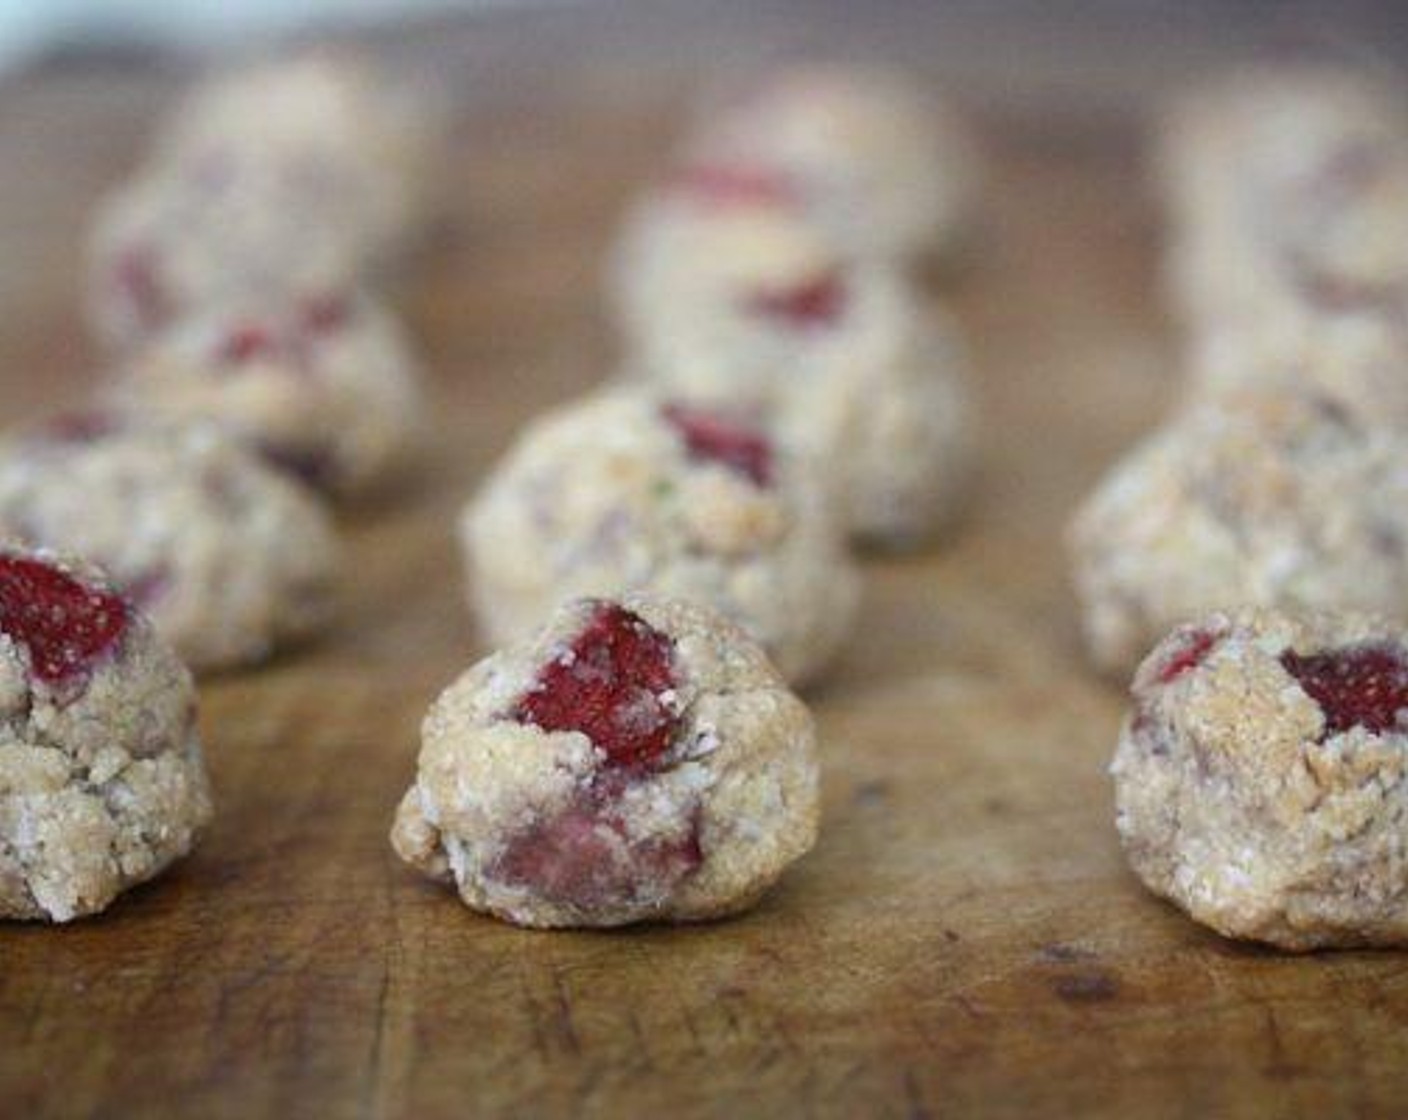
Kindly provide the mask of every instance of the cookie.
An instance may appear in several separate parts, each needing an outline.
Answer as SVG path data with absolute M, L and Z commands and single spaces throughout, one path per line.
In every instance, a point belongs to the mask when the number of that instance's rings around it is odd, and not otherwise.
M 410 114 L 385 110 L 373 79 L 354 65 L 317 55 L 235 72 L 198 89 L 157 140 L 153 156 L 133 180 L 118 187 L 99 207 L 89 250 L 89 308 L 98 337 L 117 350 L 127 350 L 177 321 L 229 302 L 279 297 L 289 301 L 365 282 L 421 222 L 423 159 Z
M 562 600 L 638 589 L 709 604 L 748 631 L 768 652 L 788 680 L 811 680 L 833 660 L 854 622 L 858 575 L 845 550 L 818 464 L 779 445 L 767 428 L 739 410 L 690 404 L 637 386 L 599 394 L 562 408 L 533 423 L 463 512 L 460 527 L 473 603 L 493 642 L 503 645 L 535 631 Z
M 174 176 L 199 170 L 212 177 L 220 169 L 242 161 L 266 163 L 280 168 L 308 215 L 330 210 L 337 224 L 365 244 L 368 255 L 385 254 L 423 229 L 433 212 L 433 176 L 443 123 L 429 91 L 379 68 L 369 57 L 352 51 L 314 50 L 245 65 L 218 74 L 194 86 L 154 139 L 152 163 Z
M 1113 675 L 1126 674 L 1171 627 L 1209 611 L 1247 605 L 1286 609 L 1362 610 L 1400 617 L 1408 606 L 1408 443 L 1390 426 L 1368 424 L 1328 397 L 1300 384 L 1234 390 L 1199 402 L 1136 447 L 1110 471 L 1073 520 L 1069 542 L 1089 653 L 1096 666 Z
M 111 397 L 115 407 L 164 423 L 210 422 L 219 426 L 320 491 L 339 498 L 359 498 L 391 484 L 414 455 L 424 423 L 420 366 L 399 323 L 368 296 L 349 294 L 326 294 L 294 302 L 255 300 L 214 308 L 156 335 L 127 361 Z
M 1118 829 L 1131 865 L 1144 884 L 1223 936 L 1261 941 L 1286 949 L 1408 944 L 1408 866 L 1403 857 L 1408 824 L 1408 638 L 1400 627 L 1369 616 L 1329 614 L 1291 615 L 1271 610 L 1244 610 L 1233 615 L 1213 614 L 1174 630 L 1147 658 L 1133 681 L 1134 710 L 1124 727 L 1113 763 Z
M 638 362 L 677 378 L 710 376 L 726 391 L 752 391 L 783 375 L 779 368 L 790 362 L 822 360 L 865 326 L 874 327 L 886 310 L 877 292 L 904 286 L 897 273 L 883 265 L 858 266 L 809 225 L 786 213 L 753 208 L 720 213 L 700 212 L 671 193 L 643 200 L 624 224 L 609 278 L 614 306 L 623 333 Z
M 0 550 L 0 759 L 0 918 L 64 922 L 103 911 L 122 891 L 154 877 L 190 850 L 211 816 L 211 801 L 197 733 L 195 697 L 189 674 L 149 622 L 93 570 L 54 557 L 7 546 Z
M 111 413 L 92 412 L 67 416 L 0 444 L 0 536 L 83 556 L 99 565 L 189 664 L 202 671 L 253 663 L 329 624 L 341 549 L 329 516 L 315 498 L 218 431 L 208 427 L 173 428 L 136 424 Z
M 292 303 L 355 284 L 365 271 L 363 248 L 334 221 L 288 196 L 278 177 L 269 169 L 256 165 L 241 169 L 238 176 L 209 190 L 182 181 L 146 175 L 118 188 L 99 204 L 89 251 L 88 311 L 97 338 L 117 353 L 129 352 L 159 333 L 214 308 L 277 296 Z
M 747 909 L 814 842 L 819 811 L 813 723 L 805 706 L 785 686 L 759 648 L 738 629 L 702 606 L 641 595 L 619 600 L 578 600 L 563 606 L 533 640 L 480 661 L 440 696 L 425 720 L 417 777 L 399 807 L 391 839 L 398 854 L 419 871 L 454 886 L 467 906 L 520 925 L 543 927 L 604 927 L 644 921 L 691 921 L 718 917 Z
M 1175 303 L 1195 325 L 1390 304 L 1401 307 L 1408 292 L 1408 115 L 1400 92 L 1370 77 L 1328 65 L 1250 68 L 1213 83 L 1178 103 L 1163 127 L 1158 165 L 1172 222 L 1168 283 Z
M 892 267 L 849 261 L 805 224 L 777 214 L 750 211 L 696 222 L 663 219 L 672 232 L 658 236 L 641 227 L 626 234 L 616 266 L 618 310 L 629 351 L 629 374 L 695 400 L 747 401 L 768 413 L 784 440 L 837 465 L 845 524 L 853 536 L 868 543 L 906 546 L 940 534 L 954 523 L 969 490 L 975 449 L 976 416 L 966 382 L 968 359 L 957 325 Z
M 899 261 L 951 252 L 971 230 L 981 181 L 980 157 L 973 139 L 951 105 L 898 71 L 813 62 L 782 67 L 707 105 L 701 113 L 680 161 L 688 174 L 703 178 L 772 177 L 800 212 L 849 255 Z

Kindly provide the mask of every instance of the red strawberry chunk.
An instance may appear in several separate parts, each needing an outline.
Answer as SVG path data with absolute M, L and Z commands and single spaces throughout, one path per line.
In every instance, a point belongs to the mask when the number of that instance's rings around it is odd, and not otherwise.
M 91 588 L 65 572 L 42 561 L 12 554 L 0 555 L 0 630 L 28 650 L 34 675 L 38 680 L 53 684 L 88 673 L 97 660 L 119 642 L 129 623 L 128 607 L 120 596 Z
M 777 320 L 795 329 L 824 327 L 834 325 L 844 311 L 846 300 L 845 286 L 839 273 L 831 271 L 807 279 L 794 285 L 756 290 L 746 298 L 746 305 L 753 314 Z
M 580 731 L 605 754 L 609 765 L 623 767 L 653 765 L 670 747 L 679 723 L 671 694 L 677 685 L 671 640 L 632 612 L 613 602 L 598 603 L 584 628 L 561 655 L 541 669 L 533 686 L 519 699 L 510 716 L 548 731 Z
M 1374 643 L 1303 655 L 1288 649 L 1281 657 L 1282 665 L 1321 709 L 1325 722 L 1324 739 L 1359 726 L 1378 734 L 1398 728 L 1400 713 L 1408 707 L 1408 654 L 1398 646 L 1385 643 Z
M 785 208 L 797 204 L 796 189 L 783 174 L 772 169 L 747 163 L 700 163 L 685 166 L 674 173 L 668 184 L 675 190 L 706 205 L 718 208 L 745 208 L 752 207 Z
M 681 436 L 691 457 L 699 460 L 719 463 L 748 478 L 759 487 L 769 487 L 773 478 L 773 455 L 771 442 L 763 432 L 745 422 L 709 409 L 672 402 L 662 407 L 662 414 Z
M 589 796 L 540 821 L 511 840 L 493 870 L 493 876 L 508 884 L 528 887 L 550 901 L 588 911 L 664 897 L 683 878 L 697 869 L 703 861 L 697 822 L 684 837 L 631 842 L 617 813 Z
M 277 339 L 269 329 L 259 323 L 246 322 L 237 325 L 221 340 L 219 351 L 219 361 L 231 364 L 241 364 L 272 354 L 278 347 Z
M 1190 630 L 1184 636 L 1184 641 L 1167 659 L 1157 674 L 1157 681 L 1161 684 L 1168 684 L 1200 665 L 1218 642 L 1218 635 L 1205 630 Z

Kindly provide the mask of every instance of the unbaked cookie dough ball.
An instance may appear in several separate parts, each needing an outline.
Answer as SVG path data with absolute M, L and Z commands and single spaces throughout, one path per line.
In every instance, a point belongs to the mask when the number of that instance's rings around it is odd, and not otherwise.
M 294 206 L 260 168 L 249 168 L 236 181 L 208 192 L 168 179 L 146 176 L 123 186 L 100 204 L 90 250 L 88 305 L 98 339 L 116 351 L 126 353 L 163 330 L 212 308 L 278 293 L 293 302 L 312 292 L 342 288 L 355 281 L 362 269 L 359 250 L 336 225 Z
M 953 250 L 971 228 L 980 182 L 980 155 L 963 122 L 947 103 L 905 76 L 888 70 L 812 63 L 784 67 L 705 109 L 684 154 L 684 166 L 709 176 L 771 178 L 786 196 L 837 244 L 853 255 L 898 260 Z
M 1334 67 L 1251 68 L 1185 99 L 1170 116 L 1163 133 L 1159 165 L 1174 225 L 1169 261 L 1171 290 L 1176 303 L 1197 325 L 1247 317 L 1273 317 L 1403 302 L 1408 270 L 1408 115 L 1398 93 L 1368 77 Z
M 346 288 L 368 278 L 414 224 L 415 192 L 406 181 L 410 154 L 399 151 L 400 139 L 413 133 L 382 120 L 362 80 L 323 60 L 307 60 L 233 75 L 197 94 L 158 143 L 156 157 L 131 181 L 119 188 L 99 207 L 90 249 L 89 306 L 99 338 L 123 351 L 176 321 L 232 301 L 279 297 L 291 302 L 315 292 Z
M 1118 826 L 1131 866 L 1148 887 L 1225 936 L 1267 942 L 1286 949 L 1408 944 L 1408 862 L 1403 858 L 1408 816 L 1408 654 L 1404 630 L 1368 616 L 1311 614 L 1301 617 L 1265 610 L 1205 617 L 1173 631 L 1142 664 L 1133 685 L 1134 712 L 1126 722 L 1113 763 Z
M 877 348 L 857 357 L 854 366 L 839 357 L 834 365 L 817 367 L 818 378 L 809 387 L 804 366 L 773 404 L 771 411 L 783 439 L 837 465 L 842 518 L 851 537 L 865 545 L 890 549 L 914 548 L 952 530 L 966 506 L 975 473 L 977 416 L 967 384 L 968 355 L 955 321 L 936 310 L 908 305 L 913 316 L 898 324 L 887 346 L 878 336 L 872 339 Z
M 1070 535 L 1072 561 L 1090 657 L 1101 670 L 1124 675 L 1169 628 L 1210 611 L 1245 605 L 1285 608 L 1363 610 L 1401 617 L 1408 609 L 1408 442 L 1389 426 L 1365 424 L 1332 399 L 1299 385 L 1244 390 L 1203 401 L 1137 447 L 1108 474 L 1074 519 Z
M 649 920 L 684 921 L 714 918 L 747 909 L 815 840 L 818 817 L 818 778 L 812 717 L 743 632 L 702 605 L 631 595 L 623 600 L 581 600 L 565 604 L 533 640 L 480 661 L 440 696 L 425 721 L 416 781 L 400 804 L 391 841 L 402 858 L 431 877 L 453 883 L 467 906 L 517 924 L 540 927 L 603 927 Z
M 418 363 L 396 319 L 366 296 L 324 295 L 295 302 L 253 301 L 223 306 L 184 321 L 157 336 L 127 361 L 113 395 L 114 406 L 163 422 L 207 421 L 222 427 L 315 488 L 340 498 L 360 497 L 392 481 L 412 456 L 422 431 L 423 414 Z
M 856 264 L 809 225 L 788 214 L 761 209 L 742 209 L 716 214 L 698 214 L 668 196 L 643 204 L 626 224 L 614 258 L 611 283 L 617 315 L 635 364 L 658 377 L 727 393 L 761 393 L 786 376 L 788 366 L 830 364 L 867 357 L 899 335 L 901 321 L 918 312 L 919 298 L 903 275 L 885 264 Z
M 197 670 L 212 670 L 261 660 L 281 646 L 310 635 L 329 623 L 341 550 L 328 514 L 313 496 L 210 426 L 177 428 L 138 426 L 112 414 L 94 413 L 70 415 L 0 445 L 0 536 L 83 556 L 101 565 L 124 594 L 150 617 L 158 632 Z
M 103 911 L 123 890 L 152 878 L 188 852 L 211 816 L 211 802 L 197 734 L 194 692 L 188 672 L 146 619 L 93 570 L 8 546 L 0 550 L 0 831 L 0 919 L 36 919 L 63 922 Z
M 1237 183 L 1254 179 L 1253 185 L 1300 182 L 1346 156 L 1366 157 L 1375 149 L 1402 142 L 1408 122 L 1408 105 L 1400 88 L 1383 80 L 1383 75 L 1357 71 L 1332 63 L 1283 63 L 1244 66 L 1182 94 L 1170 105 L 1160 121 L 1154 165 L 1167 204 L 1175 221 L 1191 224 L 1224 210 L 1237 194 Z
M 320 50 L 243 66 L 218 75 L 195 86 L 155 140 L 153 162 L 173 174 L 199 173 L 214 180 L 221 170 L 241 161 L 262 162 L 280 169 L 295 200 L 311 214 L 332 209 L 323 219 L 334 221 L 374 252 L 386 250 L 408 239 L 426 224 L 432 205 L 433 173 L 443 125 L 441 110 L 427 89 L 380 69 L 368 58 L 353 52 Z
M 853 624 L 858 591 L 858 574 L 845 549 L 817 463 L 778 444 L 766 428 L 743 412 L 677 401 L 643 388 L 626 388 L 588 398 L 552 413 L 531 426 L 461 515 L 460 529 L 473 601 L 495 644 L 507 644 L 535 631 L 558 603 L 568 598 L 640 590 L 707 603 L 746 629 L 767 651 L 787 679 L 796 682 L 812 679 L 832 661 Z
M 617 260 L 617 303 L 630 350 L 630 374 L 695 399 L 753 402 L 770 414 L 782 438 L 837 466 L 846 528 L 868 544 L 908 545 L 942 531 L 954 522 L 972 481 L 976 418 L 966 384 L 967 356 L 956 324 L 892 267 L 847 261 L 809 226 L 778 214 L 749 210 L 695 222 L 668 221 L 670 236 L 627 233 Z

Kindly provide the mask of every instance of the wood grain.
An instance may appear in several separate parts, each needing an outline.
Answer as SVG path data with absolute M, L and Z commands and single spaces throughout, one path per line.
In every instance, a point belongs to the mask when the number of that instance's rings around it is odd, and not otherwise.
M 976 104 L 994 164 L 988 236 L 952 297 L 974 340 L 988 432 L 981 489 L 961 536 L 944 550 L 870 561 L 864 624 L 836 677 L 814 697 L 824 739 L 826 825 L 819 847 L 754 914 L 719 925 L 610 934 L 526 933 L 477 917 L 397 864 L 384 840 L 392 810 L 411 774 L 421 712 L 439 689 L 480 651 L 462 602 L 450 517 L 525 417 L 602 376 L 614 354 L 597 306 L 598 261 L 617 207 L 663 149 L 680 89 L 638 33 L 578 37 L 546 17 L 521 16 L 454 40 L 431 34 L 433 57 L 483 62 L 456 153 L 454 217 L 405 291 L 406 311 L 430 353 L 442 425 L 422 476 L 402 500 L 349 519 L 356 573 L 339 630 L 311 650 L 203 688 L 203 722 L 218 799 L 219 821 L 195 857 L 95 920 L 67 928 L 0 928 L 0 1116 L 463 1117 L 468 1116 L 1394 1116 L 1408 1103 L 1408 964 L 1401 955 L 1357 953 L 1290 958 L 1222 942 L 1143 893 L 1122 866 L 1105 775 L 1122 701 L 1083 672 L 1058 540 L 1064 518 L 1114 453 L 1155 417 L 1170 393 L 1169 340 L 1153 293 L 1154 227 L 1139 180 L 1137 128 L 1106 104 L 1004 103 L 1001 58 Z M 9 83 L 0 102 L 0 398 L 13 418 L 83 392 L 88 376 L 73 294 L 82 221 L 98 190 L 133 157 L 140 129 L 172 83 L 152 68 L 66 64 Z

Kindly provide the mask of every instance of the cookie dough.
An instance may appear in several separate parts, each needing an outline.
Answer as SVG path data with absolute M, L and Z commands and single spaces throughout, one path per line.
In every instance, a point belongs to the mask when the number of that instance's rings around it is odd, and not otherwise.
M 196 701 L 189 674 L 149 622 L 93 570 L 44 554 L 7 547 L 0 549 L 0 857 L 0 919 L 36 919 L 64 922 L 103 911 L 123 890 L 152 878 L 188 852 L 211 817 L 211 801 L 196 728 Z
M 1369 616 L 1311 614 L 1299 617 L 1268 610 L 1248 610 L 1232 616 L 1214 614 L 1173 631 L 1142 664 L 1133 685 L 1134 711 L 1123 730 L 1113 766 L 1119 831 L 1132 867 L 1148 887 L 1225 936 L 1257 940 L 1288 949 L 1408 944 L 1408 862 L 1403 858 L 1408 819 L 1408 649 L 1403 629 Z
M 646 200 L 625 223 L 613 262 L 611 285 L 617 317 L 637 361 L 673 378 L 721 382 L 721 390 L 754 392 L 783 376 L 778 369 L 788 363 L 823 359 L 860 330 L 897 317 L 896 305 L 904 301 L 904 280 L 886 265 L 856 265 L 806 222 L 786 213 L 763 208 L 745 208 L 719 213 L 696 212 L 689 200 L 669 194 Z
M 1095 664 L 1109 674 L 1125 674 L 1171 627 L 1212 610 L 1249 605 L 1288 609 L 1346 609 L 1402 616 L 1408 608 L 1408 441 L 1388 426 L 1366 424 L 1331 398 L 1298 384 L 1235 391 L 1200 402 L 1142 443 L 1113 468 L 1074 519 L 1069 544 L 1089 652 Z
M 815 842 L 818 816 L 818 778 L 812 717 L 743 632 L 701 605 L 631 595 L 623 600 L 580 600 L 564 605 L 533 640 L 480 661 L 440 696 L 426 718 L 416 780 L 401 803 L 391 837 L 400 857 L 429 876 L 455 885 L 465 905 L 517 924 L 536 927 L 613 926 L 648 920 L 687 921 L 719 917 L 746 909 Z
M 459 523 L 473 601 L 494 643 L 512 643 L 537 629 L 557 604 L 567 598 L 641 589 L 707 603 L 746 629 L 767 650 L 787 680 L 811 680 L 831 662 L 854 623 L 858 575 L 846 552 L 815 462 L 778 445 L 767 428 L 740 411 L 685 403 L 644 388 L 622 388 L 564 407 L 533 424 L 466 508 Z
M 912 544 L 952 526 L 971 480 L 976 420 L 966 383 L 967 356 L 956 324 L 892 267 L 847 261 L 808 225 L 777 213 L 750 210 L 695 222 L 664 219 L 668 237 L 649 233 L 650 217 L 622 242 L 616 273 L 619 314 L 630 352 L 629 375 L 695 399 L 750 402 L 770 414 L 783 440 L 837 465 L 847 530 L 863 542 L 893 545 Z
M 217 424 L 317 489 L 340 498 L 363 496 L 393 481 L 418 446 L 423 420 L 419 367 L 403 331 L 391 315 L 366 296 L 324 295 L 296 302 L 252 301 L 221 307 L 193 317 L 160 334 L 131 357 L 113 394 L 114 406 L 162 422 L 206 421 Z
M 418 224 L 420 190 L 411 183 L 422 160 L 402 148 L 417 130 L 380 110 L 370 82 L 354 69 L 316 58 L 258 68 L 214 82 L 195 95 L 158 140 L 154 156 L 133 180 L 117 189 L 99 208 L 90 250 L 89 305 L 98 336 L 117 350 L 129 349 L 155 332 L 186 317 L 229 302 L 279 295 L 290 301 L 365 281 Z
M 127 353 L 160 332 L 210 309 L 278 294 L 292 303 L 355 283 L 364 270 L 359 247 L 326 215 L 287 198 L 276 177 L 258 165 L 242 169 L 238 179 L 207 192 L 179 181 L 147 175 L 121 187 L 99 205 L 90 252 L 88 305 L 97 338 L 118 353 Z
M 1171 113 L 1163 132 L 1159 165 L 1172 221 L 1168 282 L 1176 304 L 1196 326 L 1249 317 L 1268 318 L 1387 304 L 1402 305 L 1408 296 L 1408 119 L 1401 94 L 1371 78 L 1339 68 L 1312 67 L 1250 68 L 1187 98 Z
M 684 167 L 713 173 L 773 176 L 803 213 L 849 254 L 895 261 L 954 250 L 971 228 L 980 186 L 980 160 L 975 143 L 957 114 L 946 102 L 903 74 L 891 71 L 813 62 L 784 67 L 705 107 L 682 158 Z
M 263 163 L 280 171 L 291 193 L 306 211 L 343 228 L 374 256 L 404 243 L 426 225 L 434 208 L 432 197 L 435 165 L 443 128 L 440 107 L 428 88 L 382 70 L 369 57 L 349 51 L 316 50 L 247 65 L 215 76 L 194 87 L 153 143 L 153 163 L 167 174 L 217 178 L 221 170 L 242 162 Z
M 259 661 L 281 646 L 314 633 L 330 621 L 340 547 L 328 514 L 314 497 L 210 426 L 173 428 L 138 425 L 111 413 L 73 414 L 0 444 L 0 536 L 79 554 L 100 565 L 192 667 L 203 671 Z

